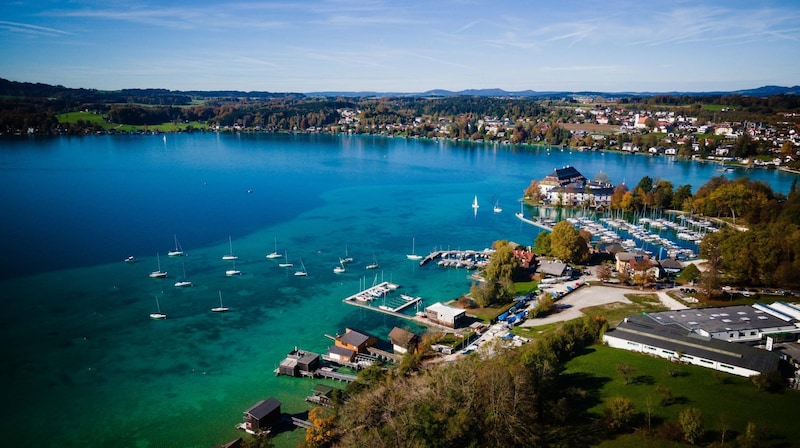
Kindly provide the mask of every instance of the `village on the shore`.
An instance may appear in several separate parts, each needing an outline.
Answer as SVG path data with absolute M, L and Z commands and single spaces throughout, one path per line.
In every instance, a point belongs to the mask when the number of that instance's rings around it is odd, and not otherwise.
M 395 326 L 387 335 L 376 335 L 353 328 L 343 328 L 339 335 L 319 335 L 332 341 L 326 352 L 318 354 L 298 347 L 290 348 L 274 374 L 321 379 L 305 400 L 314 406 L 333 407 L 340 392 L 327 381 L 354 382 L 362 370 L 398 367 L 408 355 L 420 349 L 427 337 L 426 364 L 450 363 L 466 356 L 492 357 L 497 350 L 529 343 L 531 339 L 518 335 L 514 328 L 535 327 L 580 318 L 585 307 L 627 301 L 627 293 L 645 291 L 655 295 L 665 310 L 629 316 L 604 333 L 601 341 L 609 347 L 636 352 L 747 378 L 781 370 L 786 373 L 787 387 L 796 388 L 800 385 L 800 307 L 787 298 L 800 296 L 800 292 L 765 288 L 758 291 L 761 300 L 751 305 L 698 307 L 696 286 L 675 281 L 689 264 L 702 269 L 704 260 L 697 259 L 697 247 L 704 234 L 718 232 L 720 223 L 681 214 L 619 218 L 603 212 L 609 205 L 613 185 L 589 181 L 573 166 L 558 168 L 538 182 L 539 198 L 544 204 L 540 216 L 528 216 L 522 211 L 514 214 L 522 221 L 551 233 L 556 222 L 543 214 L 556 203 L 559 208 L 591 203 L 593 214 L 581 214 L 579 210 L 563 219 L 577 230 L 590 234 L 590 250 L 608 260 L 608 272 L 597 265 L 577 265 L 535 254 L 532 247 L 511 243 L 515 263 L 536 285 L 535 289 L 497 307 L 494 317 L 482 320 L 471 313 L 469 294 L 451 301 L 423 304 L 426 299 L 403 292 L 402 285 L 388 281 L 373 284 L 342 300 L 346 304 L 406 320 L 411 324 Z M 252 434 L 266 434 L 295 427 L 311 428 L 306 416 L 281 413 L 281 402 L 273 397 L 265 397 L 243 412 L 243 421 L 237 427 Z M 490 248 L 478 250 L 435 250 L 426 256 L 410 254 L 409 259 L 433 269 L 464 269 L 474 282 L 485 281 L 480 272 L 487 266 L 496 250 Z M 748 297 L 755 291 L 725 287 L 726 294 Z M 541 314 L 541 303 L 552 302 L 551 308 Z M 427 329 L 424 333 L 410 327 Z M 239 440 L 224 446 L 235 446 Z

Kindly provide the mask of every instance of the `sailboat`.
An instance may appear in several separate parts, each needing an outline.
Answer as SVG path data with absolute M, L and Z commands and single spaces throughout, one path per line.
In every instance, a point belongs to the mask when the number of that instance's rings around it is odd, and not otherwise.
M 302 265 L 302 270 L 295 271 L 294 274 L 296 276 L 306 276 L 308 275 L 305 267 L 302 261 L 302 259 L 300 259 L 301 267 Z
M 229 308 L 223 306 L 221 291 L 219 291 L 219 295 L 220 305 L 219 307 L 215 307 L 210 310 L 213 312 L 228 312 Z
M 230 234 L 229 237 L 229 246 L 230 250 L 228 254 L 222 256 L 222 260 L 234 260 L 238 259 L 238 256 L 234 255 L 232 247 L 232 242 Z
M 344 258 L 340 258 L 340 262 L 341 264 L 350 263 L 354 261 L 354 260 L 350 255 L 349 257 L 347 245 L 346 247 L 345 256 Z
M 193 283 L 186 278 L 185 263 L 182 263 L 183 275 L 183 276 L 182 280 L 177 281 L 174 285 L 176 287 L 192 287 Z
M 184 253 L 178 242 L 176 235 L 174 235 L 175 247 L 175 249 L 168 252 L 168 256 L 178 257 L 179 256 L 184 256 Z
M 275 237 L 274 246 L 274 251 L 266 255 L 267 260 L 268 259 L 272 259 L 279 258 L 282 256 L 277 252 L 277 240 Z
M 478 199 L 476 194 L 475 196 L 472 204 L 472 208 L 476 210 L 479 208 Z
M 496 200 L 493 209 L 494 213 L 500 213 L 502 212 L 502 208 L 499 207 L 499 202 L 497 201 Z
M 155 296 L 156 303 L 157 307 L 157 312 L 155 313 L 150 313 L 150 318 L 159 320 L 160 319 L 165 319 L 167 318 L 166 314 L 162 313 L 160 309 L 160 305 L 157 296 Z
M 279 263 L 278 267 L 283 267 L 287 268 L 289 267 L 293 267 L 293 263 L 289 262 L 288 259 L 288 251 L 285 251 L 285 260 L 283 263 Z
M 166 278 L 167 276 L 167 272 L 161 271 L 160 262 L 160 256 L 157 252 L 157 264 L 158 268 L 157 271 L 154 271 L 149 274 L 150 279 L 151 278 Z
M 412 249 L 411 253 L 406 255 L 408 260 L 418 260 L 422 258 L 422 256 L 415 253 L 415 238 L 412 237 Z
M 334 267 L 333 272 L 337 274 L 342 273 L 344 273 L 346 270 L 344 266 L 343 261 L 340 260 L 340 264 L 338 266 Z
M 235 260 L 232 260 L 232 268 L 227 270 L 226 271 L 226 276 L 235 276 L 242 275 L 241 271 L 236 269 L 235 264 Z
M 373 263 L 370 264 L 366 266 L 366 269 L 378 269 L 380 266 L 377 261 L 377 260 L 373 254 Z

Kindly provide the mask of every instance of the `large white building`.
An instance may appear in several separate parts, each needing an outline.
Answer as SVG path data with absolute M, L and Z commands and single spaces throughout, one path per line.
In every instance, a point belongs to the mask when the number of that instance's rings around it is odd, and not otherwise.
M 554 205 L 572 206 L 589 205 L 593 207 L 607 207 L 610 203 L 615 188 L 610 184 L 589 181 L 576 169 L 570 166 L 566 166 L 556 170 L 539 182 L 539 189 L 543 202 Z
M 678 326 L 660 324 L 648 315 L 635 315 L 627 318 L 620 324 L 603 335 L 603 342 L 611 347 L 644 353 L 684 363 L 688 363 L 741 376 L 748 377 L 777 370 L 780 362 L 780 357 L 777 353 L 760 349 L 744 344 L 735 343 L 700 335 L 696 332 L 686 330 Z

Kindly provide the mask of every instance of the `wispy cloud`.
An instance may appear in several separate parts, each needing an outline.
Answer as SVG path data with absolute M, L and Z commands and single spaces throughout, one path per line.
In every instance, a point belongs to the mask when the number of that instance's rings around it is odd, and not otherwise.
M 4 21 L 0 20 L 0 29 L 4 29 L 13 32 L 22 34 L 46 36 L 62 36 L 72 34 L 65 31 L 47 27 L 23 23 Z
M 625 66 L 617 65 L 574 65 L 572 66 L 547 66 L 541 67 L 541 71 L 552 72 L 616 72 L 626 70 Z

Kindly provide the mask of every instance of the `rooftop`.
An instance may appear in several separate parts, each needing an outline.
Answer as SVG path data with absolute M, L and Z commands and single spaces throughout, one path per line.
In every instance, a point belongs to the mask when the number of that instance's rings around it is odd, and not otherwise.
M 687 330 L 703 330 L 709 333 L 718 333 L 728 331 L 750 330 L 764 328 L 782 327 L 788 325 L 785 321 L 777 318 L 763 311 L 747 305 L 734 305 L 734 306 L 677 310 L 648 313 L 648 317 L 661 324 L 677 326 Z

